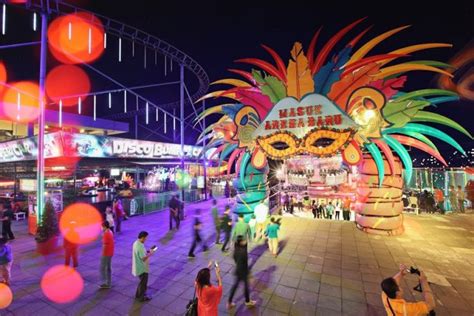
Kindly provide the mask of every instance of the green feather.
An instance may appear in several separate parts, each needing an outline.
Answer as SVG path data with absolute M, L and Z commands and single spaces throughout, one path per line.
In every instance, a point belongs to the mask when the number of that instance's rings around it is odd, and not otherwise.
M 459 131 L 467 136 L 472 139 L 472 135 L 463 127 L 459 124 L 447 117 L 439 114 L 425 111 L 418 111 L 412 119 L 411 121 L 414 122 L 428 122 L 440 124 L 450 127 Z
M 437 61 L 431 60 L 418 60 L 414 61 L 410 61 L 406 63 L 415 64 L 421 64 L 430 66 L 440 68 L 457 69 L 454 66 L 449 64 Z
M 421 89 L 423 90 L 419 90 L 404 94 L 393 100 L 396 102 L 398 102 L 415 98 L 417 98 L 429 96 L 459 96 L 454 92 L 450 91 L 441 89 Z
M 411 158 L 408 152 L 407 151 L 398 141 L 387 135 L 384 135 L 383 137 L 387 144 L 397 153 L 404 165 L 406 178 L 405 179 L 406 183 L 409 183 L 411 179 L 412 175 L 412 171 L 413 167 Z
M 276 77 L 267 75 L 264 77 L 260 71 L 253 69 L 252 71 L 252 75 L 257 83 L 260 85 L 260 89 L 263 94 L 268 96 L 273 104 L 275 104 L 282 99 L 286 97 L 286 89 L 283 83 L 278 79 Z
M 398 101 L 390 101 L 384 106 L 382 110 L 385 120 L 392 124 L 392 127 L 402 127 L 409 122 L 415 116 L 417 112 L 430 105 L 429 101 L 415 100 L 403 100 L 399 101 L 396 99 Z
M 379 184 L 381 187 L 384 179 L 384 172 L 385 174 L 383 158 L 381 153 L 377 146 L 373 143 L 367 143 L 369 144 L 365 144 L 365 148 L 369 151 L 373 158 L 376 164 L 378 172 Z

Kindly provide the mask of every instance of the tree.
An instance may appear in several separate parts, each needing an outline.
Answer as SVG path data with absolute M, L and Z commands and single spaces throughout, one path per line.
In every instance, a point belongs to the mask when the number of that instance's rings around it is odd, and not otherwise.
M 42 223 L 38 226 L 35 239 L 38 242 L 46 242 L 51 238 L 59 235 L 59 228 L 57 215 L 52 203 L 48 198 L 45 205 L 43 216 Z

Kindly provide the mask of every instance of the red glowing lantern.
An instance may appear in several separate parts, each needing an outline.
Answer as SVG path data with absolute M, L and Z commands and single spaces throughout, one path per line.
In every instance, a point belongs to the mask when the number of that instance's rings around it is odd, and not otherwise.
M 13 121 L 16 121 L 24 123 L 34 121 L 39 115 L 39 87 L 36 83 L 27 81 L 20 81 L 22 82 L 11 83 L 9 87 L 4 90 L 2 110 L 7 117 Z
M 46 77 L 46 86 L 45 84 L 46 93 L 50 99 L 57 103 L 62 99 L 63 106 L 72 106 L 78 104 L 78 97 L 68 98 L 68 96 L 89 94 L 91 86 L 89 78 L 86 72 L 77 66 L 71 65 L 60 65 L 51 70 Z M 86 96 L 81 96 L 81 101 L 85 100 Z
M 4 84 L 6 83 L 7 79 L 7 75 L 6 68 L 3 62 L 0 62 L 0 93 L 2 93 L 2 92 L 5 88 Z
M 67 64 L 87 63 L 92 62 L 100 57 L 104 50 L 104 29 L 101 21 L 92 14 L 84 12 L 81 12 L 56 18 L 50 25 L 48 29 L 48 41 L 51 52 L 54 57 L 61 62 Z
M 41 289 L 46 297 L 53 302 L 62 304 L 71 302 L 78 298 L 82 291 L 84 286 L 84 282 L 80 274 L 74 269 L 68 266 L 61 265 L 57 265 L 50 268 L 43 276 L 41 282 Z
M 86 244 L 95 240 L 99 235 L 101 230 L 102 218 L 101 214 L 98 212 L 96 208 L 89 204 L 83 203 L 76 203 L 67 207 L 63 213 L 60 220 L 60 230 L 64 237 L 69 241 L 76 244 Z

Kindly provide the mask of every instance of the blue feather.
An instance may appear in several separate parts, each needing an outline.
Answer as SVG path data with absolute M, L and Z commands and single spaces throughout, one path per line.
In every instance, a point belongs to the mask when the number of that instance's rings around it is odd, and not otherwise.
M 238 103 L 236 104 L 229 104 L 223 105 L 222 110 L 224 113 L 232 119 L 234 119 L 236 114 L 243 106 L 243 104 Z
M 314 75 L 315 93 L 326 95 L 328 94 L 330 90 L 332 85 L 336 82 L 340 80 L 340 76 L 344 69 L 340 69 L 349 59 L 351 51 L 351 47 L 345 47 L 338 55 L 325 65 Z

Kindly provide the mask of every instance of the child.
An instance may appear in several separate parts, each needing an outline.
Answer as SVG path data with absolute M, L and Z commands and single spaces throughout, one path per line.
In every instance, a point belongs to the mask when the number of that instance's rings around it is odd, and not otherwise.
M 274 217 L 271 217 L 271 222 L 267 227 L 265 231 L 265 235 L 268 237 L 268 241 L 269 249 L 273 256 L 277 258 L 278 250 L 278 231 L 280 227 L 279 223 L 276 221 Z
M 248 222 L 251 232 L 252 239 L 256 238 L 255 237 L 256 223 L 256 216 L 254 215 L 253 214 L 250 220 L 249 219 L 249 224 Z
M 112 208 L 109 206 L 106 207 L 105 216 L 105 222 L 106 220 L 109 224 L 109 228 L 113 233 L 114 231 L 115 217 L 113 211 L 112 213 Z
M 7 244 L 8 240 L 5 238 L 0 238 L 0 278 L 4 278 L 2 282 L 6 284 L 8 286 L 10 285 L 11 277 L 11 268 L 13 260 L 13 257 L 11 247 Z

